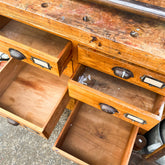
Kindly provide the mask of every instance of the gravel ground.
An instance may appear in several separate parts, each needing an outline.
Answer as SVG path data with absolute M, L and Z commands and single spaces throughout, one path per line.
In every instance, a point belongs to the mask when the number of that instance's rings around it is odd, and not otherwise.
M 35 134 L 30 132 L 24 128 L 20 126 L 15 127 L 7 123 L 6 119 L 0 117 L 0 165 L 76 165 L 76 164 L 69 160 L 59 155 L 55 152 L 52 149 L 53 145 L 61 131 L 69 115 L 69 111 L 65 110 L 59 121 L 57 125 L 52 133 L 51 137 L 47 140 Z

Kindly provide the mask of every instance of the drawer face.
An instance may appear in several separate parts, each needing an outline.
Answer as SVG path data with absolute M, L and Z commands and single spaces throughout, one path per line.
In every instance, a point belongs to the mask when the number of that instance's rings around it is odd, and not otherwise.
M 84 164 L 107 165 L 111 164 L 116 165 L 120 165 L 122 161 L 122 164 L 127 164 L 131 153 L 138 130 L 138 128 L 129 123 L 100 111 L 84 103 L 80 106 L 76 107 L 72 112 L 67 121 L 65 126 L 60 135 L 53 148 L 57 152 L 79 164 Z M 127 152 L 128 149 L 130 153 Z
M 72 80 L 69 81 L 69 95 L 74 98 L 93 106 L 106 112 L 116 116 L 138 126 L 146 130 L 150 129 L 158 123 L 160 122 L 161 118 L 164 108 L 164 103 L 165 99 L 164 96 L 160 96 L 160 95 L 148 90 L 132 84 L 117 78 L 101 72 L 88 67 L 80 67 Z
M 14 120 L 22 125 L 29 127 L 43 136 L 47 138 L 49 137 L 63 111 L 66 106 L 69 99 L 67 88 L 68 77 L 64 76 L 59 77 L 47 72 L 40 69 L 31 65 L 15 59 L 11 59 L 3 69 L 0 73 L 0 115 Z
M 65 68 L 72 57 L 71 56 L 71 42 L 68 41 L 62 38 L 56 36 L 52 34 L 40 30 L 24 24 L 13 20 L 7 20 L 6 18 L 6 24 L 0 26 L 0 51 L 1 51 L 15 58 L 23 61 L 57 75 L 61 75 L 61 74 Z M 0 20 L 4 19 L 4 17 L 0 16 Z
M 115 58 L 115 57 L 108 56 L 106 55 L 81 46 L 79 46 L 78 51 L 78 62 L 82 64 L 98 70 L 111 75 L 129 82 L 145 88 L 164 96 L 165 96 L 165 76 L 162 75 L 144 68 L 138 66 L 133 64 L 128 63 L 125 61 L 120 60 Z

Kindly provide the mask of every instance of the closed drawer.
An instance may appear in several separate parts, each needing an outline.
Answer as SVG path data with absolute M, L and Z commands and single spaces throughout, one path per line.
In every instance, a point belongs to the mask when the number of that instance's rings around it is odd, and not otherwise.
M 51 34 L 32 27 L 16 21 L 7 19 L 7 18 L 0 16 L 0 51 L 12 56 L 13 57 L 33 65 L 57 75 L 61 75 L 61 74 L 66 67 L 71 58 L 71 42 L 64 39 Z
M 21 125 L 29 128 L 35 131 L 43 137 L 48 138 L 53 130 L 61 115 L 68 102 L 69 98 L 67 90 L 67 85 L 68 77 L 64 76 L 58 77 L 54 75 L 31 65 L 15 59 L 11 59 L 3 69 L 0 73 L 0 115 L 7 118 L 11 119 L 17 122 Z
M 76 74 L 73 77 L 73 79 L 69 80 L 69 95 L 74 98 L 93 106 L 94 107 L 104 111 L 122 119 L 138 126 L 146 130 L 150 129 L 154 126 L 161 121 L 164 108 L 165 97 L 148 90 L 132 84 L 117 78 L 101 72 L 88 67 L 81 66 L 77 70 Z
M 129 159 L 134 143 L 138 131 L 138 127 L 134 126 L 133 125 L 122 120 L 114 117 L 115 116 L 108 115 L 104 112 L 102 112 L 88 105 L 83 103 L 82 105 L 77 105 L 70 115 L 60 135 L 54 145 L 53 149 L 57 152 L 81 165 L 87 164 L 100 165 L 108 165 L 112 164 L 115 165 L 119 165 L 123 164 L 124 165 L 128 164 Z
M 132 83 L 150 90 L 160 94 L 161 95 L 165 96 L 165 76 L 160 74 L 138 66 L 133 64 L 131 64 L 125 61 L 120 60 L 114 57 L 108 56 L 104 54 L 98 52 L 81 46 L 79 46 L 78 51 L 78 62 L 82 64 L 93 68 L 103 72 L 119 78 L 131 83 Z

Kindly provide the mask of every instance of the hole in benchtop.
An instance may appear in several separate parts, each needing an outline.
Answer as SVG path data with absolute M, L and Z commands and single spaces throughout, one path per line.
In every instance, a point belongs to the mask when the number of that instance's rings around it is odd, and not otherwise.
M 48 7 L 48 3 L 43 3 L 42 2 L 41 7 L 46 8 Z

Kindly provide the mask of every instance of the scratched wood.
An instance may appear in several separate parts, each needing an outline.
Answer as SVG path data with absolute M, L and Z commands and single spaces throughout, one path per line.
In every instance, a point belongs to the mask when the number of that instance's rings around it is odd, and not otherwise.
M 56 0 L 57 1 L 52 0 L 48 2 L 48 7 L 42 8 L 41 4 L 46 1 L 28 0 L 0 0 L 0 14 L 20 21 L 53 33 L 73 41 L 78 41 L 78 43 L 95 49 L 100 51 L 139 65 L 150 69 L 160 73 L 165 74 L 165 55 L 164 51 L 165 45 L 165 23 L 151 19 L 146 18 L 127 13 L 111 8 L 85 2 L 80 1 Z M 138 36 L 133 38 L 130 34 L 131 31 L 138 31 Z M 89 20 L 88 22 L 83 21 L 83 16 L 88 16 Z M 161 1 L 160 4 L 157 1 L 157 5 L 159 5 L 164 7 L 165 1 Z M 98 37 L 96 38 L 98 39 L 91 43 L 92 36 Z M 148 0 L 148 3 L 154 4 L 156 2 Z

